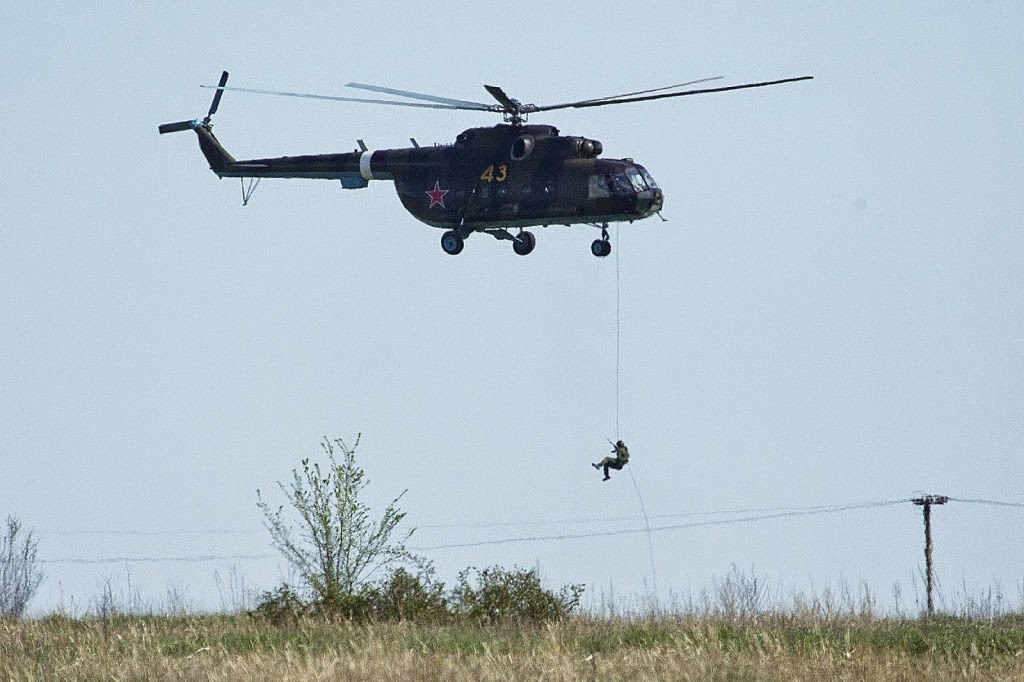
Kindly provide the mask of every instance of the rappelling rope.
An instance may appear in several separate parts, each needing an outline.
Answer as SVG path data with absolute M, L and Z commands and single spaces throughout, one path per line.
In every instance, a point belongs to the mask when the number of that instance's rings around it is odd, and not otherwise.
M 621 439 L 619 418 L 620 406 L 620 347 L 621 333 L 620 312 L 621 308 L 620 297 L 620 276 L 619 253 L 621 246 L 618 223 L 615 228 L 616 236 L 615 262 L 616 270 L 616 353 L 615 376 L 615 420 L 616 440 Z
M 620 427 L 620 389 L 621 347 L 621 300 L 620 291 L 621 287 L 620 264 L 619 255 L 622 243 L 619 233 L 619 228 L 617 224 L 615 228 L 616 238 L 615 260 L 616 274 L 616 352 L 615 375 L 615 416 L 616 440 L 621 440 Z M 628 471 L 636 493 L 645 524 L 649 555 L 653 596 L 657 599 L 657 581 L 653 547 L 652 531 L 642 496 L 631 467 L 629 467 Z
M 649 556 L 653 594 L 657 599 L 657 579 L 653 548 L 652 531 L 640 490 L 633 474 L 632 469 L 630 469 L 630 476 L 633 483 L 645 523 L 646 534 L 649 552 Z

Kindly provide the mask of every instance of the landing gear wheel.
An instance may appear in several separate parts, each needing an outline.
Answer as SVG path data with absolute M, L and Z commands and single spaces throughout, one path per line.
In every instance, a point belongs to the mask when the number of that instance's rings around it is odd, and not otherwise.
M 530 231 L 523 231 L 519 236 L 520 241 L 513 241 L 513 249 L 516 254 L 523 256 L 527 255 L 532 252 L 536 244 L 536 238 Z
M 592 242 L 591 249 L 592 254 L 597 257 L 607 257 L 611 252 L 611 243 L 606 239 L 599 239 Z
M 441 239 L 441 245 L 443 250 L 450 255 L 457 255 L 464 249 L 464 239 L 456 232 L 451 230 L 446 232 L 445 232 Z

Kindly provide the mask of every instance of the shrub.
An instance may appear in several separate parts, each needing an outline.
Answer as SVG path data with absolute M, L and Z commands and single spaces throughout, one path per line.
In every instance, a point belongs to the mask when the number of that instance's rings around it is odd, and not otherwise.
M 375 620 L 391 620 L 425 622 L 439 622 L 447 620 L 450 615 L 444 584 L 433 579 L 432 570 L 428 569 L 416 574 L 411 573 L 403 568 L 398 568 L 384 581 L 365 590 Z
M 585 586 L 576 584 L 564 585 L 558 593 L 543 588 L 537 570 L 517 568 L 507 570 L 494 566 L 483 570 L 467 569 L 458 575 L 458 584 L 451 593 L 450 602 L 453 615 L 476 622 L 490 624 L 504 622 L 541 622 L 558 620 L 569 615 L 577 609 Z M 476 585 L 471 584 L 468 577 L 471 571 L 476 571 Z
M 371 620 L 373 616 L 373 605 L 365 587 L 357 594 L 332 593 L 325 597 L 317 599 L 310 604 L 311 613 L 329 619 L 341 619 L 349 621 L 364 622 Z
M 284 583 L 274 590 L 263 592 L 256 608 L 249 614 L 266 619 L 277 626 L 296 622 L 310 613 L 310 609 L 288 583 Z
M 264 618 L 276 625 L 292 624 L 305 617 L 338 618 L 356 622 L 409 621 L 419 623 L 441 623 L 453 621 L 466 621 L 477 624 L 538 623 L 559 620 L 577 611 L 584 586 L 573 584 L 565 585 L 557 592 L 543 588 L 537 570 L 516 568 L 508 570 L 495 566 L 483 570 L 467 569 L 458 574 L 458 584 L 448 593 L 443 582 L 435 581 L 430 567 L 416 574 L 399 567 L 378 583 L 363 586 L 359 593 L 305 601 L 286 583 L 273 591 L 264 593 L 252 615 Z M 470 573 L 475 573 L 475 580 L 470 580 Z

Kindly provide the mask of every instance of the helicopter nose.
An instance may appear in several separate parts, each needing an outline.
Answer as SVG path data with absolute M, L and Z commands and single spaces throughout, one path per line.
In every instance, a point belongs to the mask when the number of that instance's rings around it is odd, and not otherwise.
M 664 198 L 662 190 L 656 189 L 637 193 L 637 210 L 641 217 L 648 217 L 661 210 Z

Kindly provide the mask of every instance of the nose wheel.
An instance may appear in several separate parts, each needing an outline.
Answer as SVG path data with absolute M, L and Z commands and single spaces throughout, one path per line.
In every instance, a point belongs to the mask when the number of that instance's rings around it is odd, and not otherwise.
M 605 257 L 609 255 L 612 249 L 607 230 L 607 226 L 602 226 L 602 238 L 592 241 L 591 250 L 592 254 L 597 257 Z

